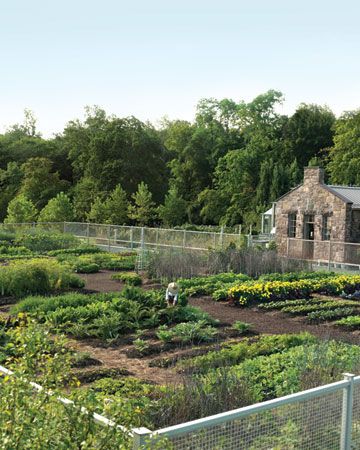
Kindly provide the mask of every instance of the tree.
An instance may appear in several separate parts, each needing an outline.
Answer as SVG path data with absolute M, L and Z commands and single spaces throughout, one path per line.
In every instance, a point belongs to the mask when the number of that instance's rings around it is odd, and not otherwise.
M 155 205 L 152 199 L 152 195 L 147 186 L 143 181 L 138 185 L 138 189 L 136 193 L 132 195 L 134 203 L 128 206 L 128 212 L 129 218 L 133 220 L 141 226 L 147 225 L 151 223 L 154 219 L 156 214 Z
M 38 220 L 40 222 L 54 222 L 73 221 L 75 217 L 75 214 L 73 206 L 68 196 L 65 193 L 61 192 L 54 198 L 50 199 L 46 206 L 42 209 L 39 215 Z
M 360 110 L 346 113 L 339 118 L 335 126 L 334 146 L 330 149 L 329 162 L 327 168 L 330 174 L 332 183 L 337 184 L 360 185 Z
M 6 223 L 26 223 L 35 221 L 38 213 L 33 203 L 23 195 L 20 194 L 10 201 L 7 210 L 7 215 L 4 221 Z
M 106 204 L 108 211 L 108 223 L 115 224 L 119 225 L 126 224 L 128 220 L 128 202 L 126 193 L 119 183 L 116 187 L 107 200 Z
M 23 173 L 19 165 L 15 162 L 9 162 L 7 165 L 7 169 L 5 170 L 0 169 L 0 222 L 6 217 L 8 204 L 17 194 L 20 188 L 23 176 Z
M 94 223 L 107 223 L 110 215 L 110 211 L 108 207 L 106 202 L 100 197 L 96 197 L 96 198 L 92 205 L 90 210 L 86 215 L 87 220 Z
M 21 167 L 24 175 L 19 193 L 23 194 L 32 201 L 37 209 L 41 209 L 46 205 L 48 201 L 58 193 L 68 188 L 70 184 L 66 181 L 60 180 L 58 172 L 52 172 L 52 162 L 47 158 L 41 158 L 37 157 L 28 159 Z
M 167 190 L 168 170 L 167 165 L 167 153 L 159 138 L 157 131 L 149 124 L 145 124 L 134 117 L 120 118 L 106 115 L 105 111 L 95 107 L 86 109 L 86 117 L 84 123 L 78 120 L 70 122 L 65 129 L 62 138 L 63 145 L 67 148 L 74 173 L 75 180 L 79 180 L 84 177 L 95 178 L 103 191 L 110 193 L 119 183 L 129 196 L 135 192 L 139 183 L 143 181 L 148 185 L 156 201 L 162 201 Z
M 176 188 L 174 187 L 169 189 L 168 193 L 165 198 L 164 204 L 158 207 L 158 212 L 159 216 L 162 222 L 165 226 L 173 226 L 182 225 L 186 221 L 187 205 L 186 201 L 180 197 Z
M 98 223 L 107 223 L 117 225 L 121 225 L 127 223 L 128 217 L 128 203 L 126 193 L 119 184 L 105 201 L 101 197 L 97 197 L 92 205 L 89 213 L 87 213 L 87 220 Z
M 87 213 L 89 213 L 92 205 L 97 197 L 100 197 L 99 201 L 104 199 L 106 194 L 100 187 L 99 181 L 95 178 L 91 177 L 83 177 L 78 181 L 73 190 L 73 197 L 74 205 L 76 216 L 79 220 L 83 220 L 87 217 Z
M 299 166 L 302 167 L 306 166 L 311 158 L 320 156 L 322 150 L 332 146 L 334 133 L 333 129 L 335 121 L 335 117 L 333 113 L 329 108 L 311 104 L 301 104 L 293 115 L 288 121 L 284 128 L 284 137 L 287 149 L 288 149 L 287 156 L 292 158 L 296 158 Z

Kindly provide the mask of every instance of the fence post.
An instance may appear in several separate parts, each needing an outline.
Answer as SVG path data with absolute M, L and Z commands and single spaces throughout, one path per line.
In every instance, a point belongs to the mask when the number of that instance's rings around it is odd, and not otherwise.
M 63 227 L 63 232 L 65 235 L 66 231 L 66 223 L 64 220 Z
M 220 233 L 220 244 L 222 250 L 223 248 L 223 238 L 224 232 L 224 228 L 222 225 Z
M 329 239 L 329 248 L 328 263 L 328 269 L 330 272 L 331 266 L 331 239 Z
M 186 231 L 184 228 L 183 233 L 183 249 L 185 248 L 186 244 Z
M 156 249 L 158 249 L 159 245 L 159 228 L 156 228 Z
M 110 253 L 111 247 L 111 225 L 109 225 L 108 228 L 108 250 Z
M 133 435 L 133 450 L 137 450 L 144 449 L 151 434 L 151 430 L 148 429 L 144 427 L 139 427 L 141 428 L 134 428 L 132 429 Z
M 86 234 L 87 240 L 87 244 L 89 244 L 90 234 L 90 225 L 91 224 L 87 223 Z
M 287 238 L 287 258 L 289 258 L 289 247 L 290 241 L 289 243 L 289 238 Z
M 352 423 L 353 401 L 354 379 L 354 375 L 347 373 L 343 373 L 344 379 L 350 382 L 349 386 L 343 389 L 342 417 L 341 428 L 341 435 L 340 450 L 351 450 L 352 430 Z
M 131 227 L 130 230 L 130 248 L 133 249 L 133 227 Z

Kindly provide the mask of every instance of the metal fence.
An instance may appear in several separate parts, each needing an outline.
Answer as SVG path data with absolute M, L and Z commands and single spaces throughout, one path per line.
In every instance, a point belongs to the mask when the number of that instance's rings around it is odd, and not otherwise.
M 61 222 L 59 223 L 30 223 L 8 224 L 1 224 L 3 229 L 12 230 L 19 230 L 31 228 L 39 228 L 50 231 L 69 233 L 91 244 L 96 245 L 113 252 L 120 251 L 124 249 L 134 249 L 144 247 L 151 249 L 162 248 L 174 248 L 194 250 L 202 250 L 227 248 L 230 244 L 240 245 L 246 236 L 239 234 L 232 234 L 221 232 L 207 232 L 183 230 L 157 228 L 100 224 L 76 222 Z
M 151 448 L 151 443 L 160 437 L 166 437 L 174 450 L 207 450 L 211 449 L 222 450 L 268 450 L 272 449 L 285 450 L 349 450 L 360 449 L 360 376 L 356 377 L 351 374 L 344 374 L 344 380 L 287 396 L 182 424 L 162 429 L 152 432 L 144 428 L 133 430 L 134 438 L 134 449 Z

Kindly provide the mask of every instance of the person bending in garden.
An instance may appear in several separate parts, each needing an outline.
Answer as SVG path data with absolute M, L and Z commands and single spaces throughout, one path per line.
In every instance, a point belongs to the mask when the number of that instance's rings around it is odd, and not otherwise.
M 177 284 L 174 282 L 173 282 L 169 284 L 166 291 L 166 297 L 167 305 L 170 306 L 176 306 L 178 302 L 179 289 Z

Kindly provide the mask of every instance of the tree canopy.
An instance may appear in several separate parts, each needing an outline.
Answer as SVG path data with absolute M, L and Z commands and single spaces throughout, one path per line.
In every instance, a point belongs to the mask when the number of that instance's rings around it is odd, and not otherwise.
M 337 119 L 327 106 L 302 103 L 290 117 L 280 113 L 284 97 L 280 91 L 270 90 L 249 101 L 207 98 L 199 100 L 193 121 L 163 119 L 157 127 L 133 117 L 118 117 L 108 114 L 99 107 L 86 107 L 84 119 L 75 119 L 68 122 L 62 131 L 53 138 L 44 139 L 38 131 L 34 114 L 26 109 L 23 124 L 15 124 L 0 136 L 0 220 L 9 219 L 9 210 L 27 210 L 26 217 L 55 218 L 67 216 L 79 221 L 87 220 L 115 224 L 162 224 L 168 226 L 189 224 L 259 226 L 261 212 L 269 208 L 272 202 L 302 180 L 303 167 L 309 164 L 320 164 L 325 168 L 328 179 L 333 183 L 360 184 L 360 111 L 347 112 Z

